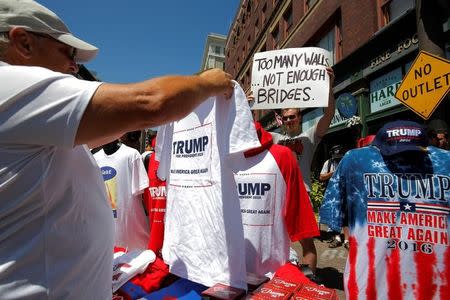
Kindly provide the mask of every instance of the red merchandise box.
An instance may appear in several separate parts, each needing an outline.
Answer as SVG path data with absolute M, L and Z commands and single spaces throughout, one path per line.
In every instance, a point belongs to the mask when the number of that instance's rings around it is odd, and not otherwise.
M 209 299 L 213 300 L 217 299 L 224 300 L 230 300 L 241 299 L 245 294 L 245 290 L 240 289 L 232 287 L 222 284 L 216 284 L 201 293 L 202 299 Z
M 274 277 L 263 286 L 269 287 L 273 287 L 278 289 L 282 289 L 293 293 L 299 288 L 300 284 L 282 279 L 277 277 Z
M 248 295 L 246 299 L 259 300 L 264 300 L 268 299 L 277 300 L 285 300 L 290 299 L 290 298 L 293 293 L 284 289 L 268 286 L 268 283 L 266 283 L 253 292 L 252 294 Z
M 300 286 L 293 296 L 293 299 L 298 300 L 338 300 L 338 297 L 335 290 L 331 289 L 321 286 L 313 284 L 301 284 Z
M 266 282 L 270 280 L 269 279 L 268 277 L 259 275 L 254 273 L 249 273 L 248 271 L 246 278 L 247 285 L 248 287 L 248 291 L 253 291 Z

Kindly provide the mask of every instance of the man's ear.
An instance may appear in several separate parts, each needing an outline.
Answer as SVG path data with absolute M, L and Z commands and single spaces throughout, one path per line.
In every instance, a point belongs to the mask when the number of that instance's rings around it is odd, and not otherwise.
M 10 46 L 15 49 L 15 52 L 23 58 L 27 59 L 31 58 L 33 48 L 34 44 L 34 40 L 30 33 L 26 32 L 26 29 L 17 27 L 12 29 L 9 32 Z

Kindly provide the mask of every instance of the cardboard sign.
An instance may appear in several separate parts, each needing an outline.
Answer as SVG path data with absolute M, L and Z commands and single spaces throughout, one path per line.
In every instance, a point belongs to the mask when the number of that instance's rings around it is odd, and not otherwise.
M 251 109 L 267 109 L 290 108 L 315 107 L 324 107 L 328 105 L 329 87 L 329 76 L 326 71 L 326 67 L 329 67 L 332 60 L 331 53 L 324 49 L 313 47 L 305 48 L 293 48 L 256 53 L 253 59 L 251 88 L 255 99 L 251 104 Z
M 403 80 L 395 95 L 396 98 L 420 116 L 426 120 L 428 119 L 449 91 L 450 87 L 450 61 L 421 50 L 407 74 Z

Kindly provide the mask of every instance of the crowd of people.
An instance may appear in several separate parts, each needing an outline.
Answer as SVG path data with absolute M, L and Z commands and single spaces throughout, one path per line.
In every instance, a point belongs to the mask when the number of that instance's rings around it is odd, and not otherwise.
M 281 109 L 282 133 L 268 132 L 252 118 L 245 94 L 229 73 L 214 68 L 192 76 L 165 76 L 129 84 L 84 81 L 75 77 L 79 64 L 95 58 L 98 48 L 74 36 L 56 14 L 33 0 L 0 0 L 0 266 L 0 299 L 88 298 L 111 299 L 112 291 L 114 248 L 119 247 L 123 252 L 150 249 L 158 260 L 152 268 L 192 281 L 197 290 L 219 283 L 246 289 L 245 272 L 272 277 L 291 260 L 291 243 L 300 242 L 303 251 L 298 270 L 311 272 L 314 281 L 318 256 L 313 239 L 321 233 L 308 195 L 311 190 L 311 166 L 316 149 L 328 130 L 335 111 L 332 68 L 326 68 L 330 80 L 328 105 L 315 124 L 303 132 L 301 110 L 297 108 Z M 413 121 L 389 122 L 377 132 L 370 145 L 348 151 L 341 144 L 332 147 L 320 173 L 320 180 L 327 185 L 319 220 L 334 232 L 330 248 L 342 245 L 350 252 L 344 280 L 347 298 L 356 299 L 361 295 L 371 299 L 397 298 L 446 299 L 450 297 L 449 235 L 450 197 L 450 160 L 447 125 L 442 121 L 429 123 L 427 128 Z M 143 156 L 137 151 L 141 129 L 164 125 Z M 147 282 L 144 275 L 132 283 Z

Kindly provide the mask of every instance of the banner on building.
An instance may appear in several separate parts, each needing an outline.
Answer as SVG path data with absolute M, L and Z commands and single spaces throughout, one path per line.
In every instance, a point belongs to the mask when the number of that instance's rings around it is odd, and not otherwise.
M 251 88 L 255 99 L 250 105 L 252 109 L 267 109 L 319 107 L 326 107 L 328 104 L 329 88 L 329 76 L 326 71 L 326 67 L 329 67 L 332 61 L 331 53 L 321 48 L 313 47 L 307 47 L 305 48 L 293 48 L 256 53 L 253 59 Z
M 395 97 L 395 93 L 400 85 L 402 78 L 402 72 L 401 68 L 397 68 L 375 79 L 370 82 L 370 112 L 373 113 L 394 107 L 401 104 Z

